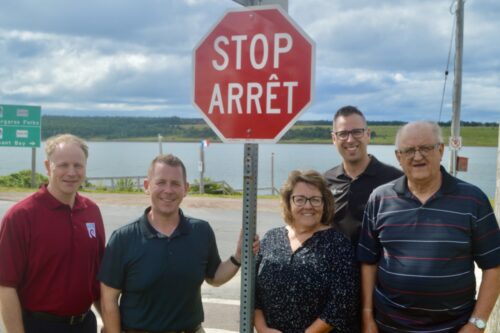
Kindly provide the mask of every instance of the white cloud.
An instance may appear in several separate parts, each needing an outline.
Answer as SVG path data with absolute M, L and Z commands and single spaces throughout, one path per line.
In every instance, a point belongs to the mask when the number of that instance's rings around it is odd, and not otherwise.
M 200 117 L 191 104 L 192 49 L 227 9 L 241 7 L 232 0 L 137 1 L 133 0 L 88 1 L 81 3 L 71 3 L 61 0 L 48 0 L 43 3 L 31 0 L 20 0 L 3 4 L 0 16 L 0 96 L 2 103 L 25 104 L 42 104 L 45 112 L 75 113 L 86 114 L 125 112 L 157 115 L 161 114 Z M 417 117 L 433 119 L 439 111 L 453 18 L 450 12 L 451 0 L 381 0 L 375 2 L 371 0 L 303 0 L 289 2 L 289 14 L 316 42 L 316 82 L 315 101 L 301 119 L 330 119 L 333 111 L 344 104 L 354 104 L 366 111 L 369 119 L 385 120 L 395 118 L 407 120 Z M 499 29 L 500 4 L 496 0 L 466 1 L 463 82 L 463 119 L 480 117 L 482 121 L 498 121 L 500 46 L 496 41 Z M 453 72 L 451 64 L 444 112 L 449 118 Z

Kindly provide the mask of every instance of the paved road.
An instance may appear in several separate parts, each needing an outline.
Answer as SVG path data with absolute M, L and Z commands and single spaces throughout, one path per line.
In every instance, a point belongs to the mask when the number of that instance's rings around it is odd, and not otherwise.
M 224 285 L 217 288 L 205 284 L 201 287 L 205 313 L 205 321 L 203 325 L 208 333 L 235 333 L 239 331 L 240 274 Z M 223 259 L 233 254 L 237 237 L 241 227 L 242 213 L 240 209 L 230 208 L 222 208 L 217 208 L 193 208 L 189 207 L 184 209 L 185 214 L 201 218 L 209 221 L 216 234 L 220 254 Z M 108 238 L 113 230 L 131 221 L 142 213 L 145 207 L 132 205 L 100 204 L 105 224 L 106 231 Z M 272 227 L 279 226 L 283 224 L 278 208 L 274 211 L 267 209 L 263 212 L 258 210 L 257 219 L 257 231 L 261 236 Z M 0 217 L 13 203 L 13 201 L 0 201 Z M 481 271 L 476 268 L 476 275 L 479 283 L 481 276 Z M 0 333 L 5 332 L 0 326 Z
M 239 326 L 240 273 L 224 285 L 217 288 L 210 286 L 205 283 L 202 287 L 202 294 L 205 312 L 205 320 L 204 325 L 208 333 L 218 333 L 239 332 Z M 184 209 L 185 214 L 201 218 L 209 221 L 216 235 L 220 254 L 223 259 L 228 258 L 234 251 L 239 231 L 241 227 L 242 213 L 240 209 L 208 208 L 194 208 L 188 207 Z M 99 204 L 103 215 L 107 237 L 117 228 L 131 221 L 142 214 L 145 207 L 130 205 Z M 283 224 L 279 211 L 272 212 L 268 211 L 257 213 L 257 230 L 261 237 L 269 228 Z M 15 202 L 9 201 L 0 201 L 0 216 L 4 216 L 5 211 Z

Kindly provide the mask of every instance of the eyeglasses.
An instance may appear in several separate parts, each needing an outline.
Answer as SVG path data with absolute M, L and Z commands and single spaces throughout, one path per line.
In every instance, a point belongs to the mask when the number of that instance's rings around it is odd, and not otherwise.
M 323 198 L 320 196 L 316 196 L 308 197 L 301 195 L 295 195 L 291 197 L 292 201 L 296 206 L 300 207 L 305 206 L 308 201 L 310 202 L 311 206 L 316 207 L 320 207 L 323 203 Z
M 441 145 L 441 143 L 437 143 L 435 144 L 423 145 L 416 147 L 412 147 L 399 150 L 396 151 L 407 158 L 413 158 L 415 155 L 417 151 L 424 157 L 428 156 L 430 152 L 434 151 L 435 149 Z
M 353 136 L 353 138 L 359 139 L 363 137 L 364 133 L 366 130 L 366 128 L 358 128 L 347 131 L 336 131 L 338 132 L 332 131 L 332 132 L 338 139 L 343 140 L 347 140 L 350 134 L 351 135 Z

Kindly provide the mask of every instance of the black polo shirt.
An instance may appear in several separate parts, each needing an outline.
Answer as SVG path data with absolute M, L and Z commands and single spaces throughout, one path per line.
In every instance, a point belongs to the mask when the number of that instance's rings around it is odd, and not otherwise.
M 180 223 L 172 235 L 168 237 L 157 232 L 150 224 L 147 218 L 149 207 L 139 219 L 115 231 L 109 240 L 98 276 L 98 279 L 110 287 L 121 290 L 120 310 L 122 329 L 132 329 L 156 332 L 189 330 L 196 327 L 204 320 L 200 289 L 205 278 L 213 278 L 221 260 L 218 252 L 214 233 L 208 222 L 184 216 L 180 210 Z
M 355 246 L 358 242 L 364 210 L 370 194 L 377 187 L 390 181 L 403 176 L 403 172 L 399 169 L 381 162 L 376 159 L 373 155 L 369 155 L 371 160 L 365 171 L 354 180 L 346 174 L 344 170 L 343 163 L 327 171 L 324 175 L 335 199 L 335 213 L 333 222 L 334 226 L 348 237 Z

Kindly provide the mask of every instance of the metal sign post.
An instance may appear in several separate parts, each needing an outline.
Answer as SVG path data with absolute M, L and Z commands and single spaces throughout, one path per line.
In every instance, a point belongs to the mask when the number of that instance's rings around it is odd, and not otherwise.
M 314 43 L 286 13 L 288 0 L 234 0 L 240 4 L 247 5 L 277 4 L 282 6 L 259 6 L 236 10 L 229 10 L 198 44 L 193 51 L 193 103 L 200 112 L 207 123 L 223 142 L 244 142 L 244 170 L 242 260 L 241 271 L 240 332 L 253 333 L 255 270 L 254 256 L 252 251 L 256 228 L 257 198 L 258 143 L 277 142 L 295 122 L 311 103 L 314 89 Z
M 248 143 L 244 145 L 244 183 L 243 206 L 243 232 L 244 234 L 242 248 L 242 260 L 243 264 L 241 270 L 240 313 L 240 332 L 245 332 L 249 333 L 253 332 L 254 291 L 255 289 L 255 268 L 253 252 L 253 242 L 256 232 L 257 191 L 258 161 L 258 144 Z
M 204 145 L 202 141 L 200 144 L 200 149 L 199 153 L 200 153 L 199 167 L 200 177 L 199 188 L 199 192 L 200 194 L 204 194 L 204 176 L 205 166 L 204 149 Z

